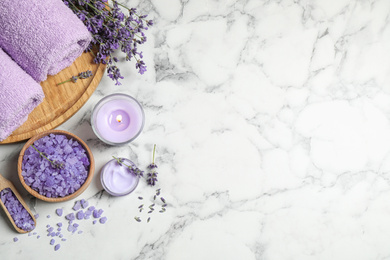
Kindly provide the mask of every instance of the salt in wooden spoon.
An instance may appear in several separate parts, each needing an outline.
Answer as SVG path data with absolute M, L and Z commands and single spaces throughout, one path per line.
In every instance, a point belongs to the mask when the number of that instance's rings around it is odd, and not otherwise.
M 27 211 L 33 220 L 34 222 L 34 226 L 36 226 L 36 220 L 32 213 L 18 192 L 15 187 L 10 181 L 5 178 L 0 174 L 0 192 L 5 189 L 8 188 L 11 190 L 22 205 Z M 17 232 L 22 233 L 27 233 L 31 231 L 32 230 L 28 231 L 18 228 L 20 227 L 17 227 L 12 217 L 5 206 L 3 202 L 0 200 L 0 204 L 3 209 Z

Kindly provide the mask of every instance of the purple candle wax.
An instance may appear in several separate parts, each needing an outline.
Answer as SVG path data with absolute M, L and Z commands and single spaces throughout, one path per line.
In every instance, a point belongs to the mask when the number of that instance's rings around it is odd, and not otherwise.
M 141 133 L 144 123 L 144 112 L 140 104 L 133 98 L 125 94 L 113 94 L 104 98 L 98 102 L 93 111 L 91 121 L 92 127 L 96 135 L 103 141 L 109 144 L 121 144 L 129 142 L 135 139 Z
M 101 182 L 105 190 L 110 194 L 116 196 L 121 196 L 126 195 L 134 191 L 137 186 L 139 181 L 139 177 L 133 173 L 129 171 L 128 166 L 136 167 L 134 163 L 127 159 L 122 159 L 124 163 L 119 164 L 117 160 L 113 159 L 108 162 L 101 170 Z

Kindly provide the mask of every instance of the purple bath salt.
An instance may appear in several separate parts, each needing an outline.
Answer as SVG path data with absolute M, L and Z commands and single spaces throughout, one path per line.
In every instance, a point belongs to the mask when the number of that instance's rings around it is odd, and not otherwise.
M 83 209 L 87 208 L 89 204 L 89 202 L 84 199 L 83 198 L 80 202 Z
M 34 216 L 36 220 L 37 219 L 39 218 L 39 214 L 35 214 Z
M 40 194 L 50 198 L 64 197 L 74 193 L 83 185 L 87 178 L 90 163 L 85 150 L 78 142 L 72 139 L 68 139 L 65 135 L 51 134 L 34 142 L 34 147 L 30 146 L 24 153 L 22 165 L 22 175 L 25 183 Z M 40 155 L 38 151 L 44 154 L 49 160 Z M 50 159 L 54 164 L 49 161 Z
M 103 217 L 99 219 L 99 222 L 102 224 L 106 223 L 107 219 L 107 217 Z
M 13 239 L 14 242 L 17 242 L 18 240 L 17 236 L 16 238 L 15 236 Z
M 93 217 L 96 218 L 100 218 L 102 214 L 104 211 L 102 209 L 96 210 L 96 208 L 93 212 Z
M 75 211 L 78 211 L 81 207 L 81 202 L 80 201 L 76 201 L 72 209 Z
M 0 193 L 0 198 L 3 203 L 4 204 L 15 223 L 17 227 L 25 231 L 30 231 L 34 229 L 35 228 L 35 224 L 33 219 L 26 209 L 23 206 L 9 187 L 5 189 L 3 189 Z
M 47 232 L 51 233 L 54 229 L 53 227 L 49 227 L 47 230 Z
M 52 239 L 50 241 L 50 245 L 54 245 L 55 241 L 56 240 Z
M 60 222 L 58 223 L 57 224 L 58 227 L 62 227 L 62 223 Z
M 38 235 L 37 238 L 38 240 L 40 237 L 40 235 Z
M 59 250 L 60 246 L 60 244 L 56 244 L 58 245 L 55 245 L 54 249 L 55 251 Z
M 47 214 L 47 218 L 50 218 L 52 216 L 48 215 Z
M 58 208 L 57 210 L 56 208 L 56 213 L 58 216 L 62 216 L 63 212 L 63 209 L 62 208 Z
M 93 222 L 91 223 L 96 224 L 97 222 L 97 220 L 93 220 Z
M 74 213 L 71 213 L 65 216 L 66 219 L 71 221 L 75 219 L 75 217 Z
M 80 234 L 84 232 L 81 230 L 77 232 L 79 233 L 77 234 Z
M 83 210 L 81 210 L 77 212 L 76 216 L 78 220 L 80 220 L 84 218 L 84 214 Z

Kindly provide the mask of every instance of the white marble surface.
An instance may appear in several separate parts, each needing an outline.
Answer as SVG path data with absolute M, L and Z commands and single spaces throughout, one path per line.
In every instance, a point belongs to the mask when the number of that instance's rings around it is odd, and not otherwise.
M 80 197 L 105 210 L 104 215 L 108 217 L 108 223 L 92 225 L 90 221 L 80 222 L 82 234 L 64 235 L 68 239 L 56 253 L 49 243 L 45 225 L 59 222 L 53 211 L 60 206 L 69 212 L 74 201 L 58 204 L 51 204 L 29 198 L 18 181 L 16 171 L 17 156 L 23 144 L 0 145 L 0 173 L 13 180 L 34 212 L 40 214 L 36 231 L 42 237 L 19 235 L 13 231 L 3 213 L 0 222 L 0 259 L 167 259 L 171 260 L 288 259 L 390 259 L 390 59 L 390 2 L 386 0 L 284 0 L 272 1 L 250 0 L 153 0 L 149 1 L 129 1 L 127 5 L 137 7 L 151 15 L 157 24 L 148 32 L 149 41 L 143 49 L 149 72 L 142 76 L 137 74 L 132 64 L 120 63 L 126 78 L 119 87 L 105 77 L 92 97 L 78 113 L 59 128 L 75 133 L 85 140 L 93 151 L 96 161 L 96 175 L 90 186 Z M 157 143 L 157 163 L 159 167 L 159 187 L 169 204 L 166 214 L 154 213 L 149 224 L 138 210 L 139 196 L 149 199 L 155 190 L 142 183 L 132 195 L 116 198 L 102 192 L 98 170 L 114 155 L 130 158 L 142 168 L 151 162 L 151 148 Z M 92 132 L 89 120 L 92 107 L 101 97 L 116 92 L 128 93 L 138 99 L 145 109 L 146 121 L 143 133 L 131 144 L 118 147 L 103 145 Z M 133 216 L 141 216 L 144 221 L 137 223 Z M 15 243 L 11 240 L 15 237 L 20 239 Z

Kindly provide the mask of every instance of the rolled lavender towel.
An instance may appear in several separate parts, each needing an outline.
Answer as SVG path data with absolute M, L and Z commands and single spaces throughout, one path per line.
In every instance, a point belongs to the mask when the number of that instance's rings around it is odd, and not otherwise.
M 0 125 L 0 142 L 5 139 L 15 130 L 26 121 L 30 112 L 44 100 L 44 94 L 40 85 L 29 75 L 21 68 L 0 48 Z
M 88 46 L 91 40 L 91 35 L 80 19 L 60 0 L 2 0 L 0 6 L 0 47 L 6 52 L 33 78 L 38 82 L 43 81 L 47 78 L 47 75 L 55 75 L 63 69 L 71 65 L 77 57 L 79 57 Z

